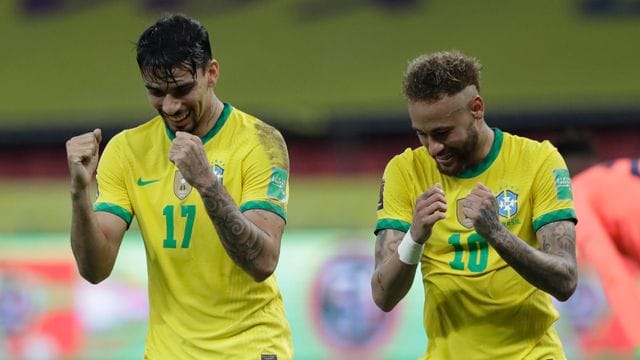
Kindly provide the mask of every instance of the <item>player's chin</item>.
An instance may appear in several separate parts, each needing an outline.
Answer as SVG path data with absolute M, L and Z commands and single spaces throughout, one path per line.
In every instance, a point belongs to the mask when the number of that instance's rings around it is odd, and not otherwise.
M 437 163 L 437 167 L 440 173 L 441 173 L 448 176 L 456 176 L 462 173 L 463 167 L 455 163 L 451 165 L 447 166 Z

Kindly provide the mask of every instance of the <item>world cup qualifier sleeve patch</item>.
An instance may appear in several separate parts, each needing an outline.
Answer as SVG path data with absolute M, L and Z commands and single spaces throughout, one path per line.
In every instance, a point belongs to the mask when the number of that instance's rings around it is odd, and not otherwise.
M 553 171 L 555 183 L 557 200 L 561 201 L 566 200 L 572 200 L 571 182 L 569 172 L 567 169 L 564 169 L 554 169 Z
M 273 167 L 272 172 L 267 190 L 267 197 L 275 199 L 279 201 L 286 201 L 286 190 L 288 179 L 288 173 L 284 169 L 277 167 Z

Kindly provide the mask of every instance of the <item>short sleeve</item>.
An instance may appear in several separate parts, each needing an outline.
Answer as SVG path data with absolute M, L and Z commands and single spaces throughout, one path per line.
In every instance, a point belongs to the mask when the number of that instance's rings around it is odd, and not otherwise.
M 263 123 L 256 125 L 258 140 L 255 146 L 250 150 L 243 162 L 243 187 L 239 210 L 243 212 L 252 209 L 260 209 L 272 212 L 287 220 L 286 214 L 289 192 L 289 159 L 286 144 L 281 134 L 275 128 Z
M 131 203 L 125 181 L 126 160 L 122 155 L 121 146 L 123 138 L 117 134 L 106 146 L 100 158 L 96 176 L 98 187 L 98 196 L 94 205 L 94 211 L 102 211 L 111 213 L 123 219 L 129 227 L 133 217 L 133 212 Z
M 564 160 L 556 149 L 546 140 L 543 145 L 548 154 L 543 160 L 536 173 L 533 186 L 533 222 L 534 230 L 536 231 L 546 224 L 556 221 L 565 220 L 577 221 L 573 205 L 573 199 L 570 175 Z
M 396 156 L 387 164 L 381 181 L 377 213 L 377 221 L 374 233 L 376 234 L 380 231 L 386 229 L 395 229 L 403 232 L 407 232 L 412 221 L 415 199 L 413 199 L 409 191 L 412 187 L 403 172 L 403 168 L 401 165 L 402 159 L 400 156 Z

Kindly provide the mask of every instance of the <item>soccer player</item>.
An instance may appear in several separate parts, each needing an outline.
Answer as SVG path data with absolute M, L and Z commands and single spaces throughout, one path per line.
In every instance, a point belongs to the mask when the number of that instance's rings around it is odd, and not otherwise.
M 601 163 L 597 162 L 597 154 L 588 138 L 567 137 L 557 142 L 558 149 L 565 158 L 572 176 L 572 186 L 574 195 L 575 209 L 581 220 L 576 227 L 578 258 L 582 264 L 594 268 L 605 292 L 606 299 L 613 312 L 611 325 L 605 329 L 599 329 L 598 333 L 607 338 L 616 339 L 616 344 L 623 344 L 623 350 L 628 351 L 636 347 L 640 355 L 640 264 L 640 193 L 640 158 L 621 158 Z
M 382 310 L 391 311 L 406 294 L 412 285 L 418 263 L 421 267 L 425 296 L 423 321 L 428 339 L 425 359 L 565 359 L 564 351 L 553 325 L 559 316 L 551 301 L 550 294 L 563 302 L 571 296 L 577 284 L 575 249 L 575 222 L 569 173 L 561 156 L 548 141 L 541 143 L 489 127 L 485 121 L 485 103 L 479 92 L 480 65 L 476 59 L 455 51 L 423 55 L 411 62 L 404 76 L 403 90 L 407 99 L 411 124 L 423 146 L 407 150 L 389 160 L 383 176 L 377 214 L 375 258 L 376 263 L 371 282 L 374 301 Z
M 219 79 L 219 64 L 212 56 L 207 30 L 197 21 L 181 15 L 172 15 L 159 20 L 142 33 L 137 43 L 137 59 L 150 104 L 160 115 L 137 127 L 122 131 L 110 140 L 100 158 L 98 152 L 102 136 L 100 129 L 71 138 L 66 144 L 71 181 L 72 216 L 71 243 L 80 274 L 91 283 L 99 283 L 111 273 L 125 231 L 136 216 L 145 243 L 150 303 L 149 326 L 144 357 L 151 359 L 289 359 L 293 357 L 290 332 L 280 291 L 273 274 L 279 258 L 281 237 L 285 228 L 289 166 L 287 149 L 281 134 L 271 126 L 219 99 L 213 91 Z M 96 164 L 99 196 L 92 206 L 88 189 Z

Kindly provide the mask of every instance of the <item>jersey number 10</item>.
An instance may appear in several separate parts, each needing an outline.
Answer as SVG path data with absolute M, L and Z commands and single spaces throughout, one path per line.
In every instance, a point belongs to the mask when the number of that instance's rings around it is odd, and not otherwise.
M 467 267 L 470 272 L 481 272 L 485 270 L 487 266 L 489 249 L 488 248 L 488 244 L 484 238 L 475 232 L 469 235 L 467 241 L 466 245 L 468 256 Z M 461 233 L 454 233 L 448 238 L 448 243 L 452 245 L 455 252 L 454 259 L 449 262 L 451 268 L 458 270 L 465 270 L 465 265 L 463 260 L 463 256 L 465 252 L 465 245 L 461 241 Z

